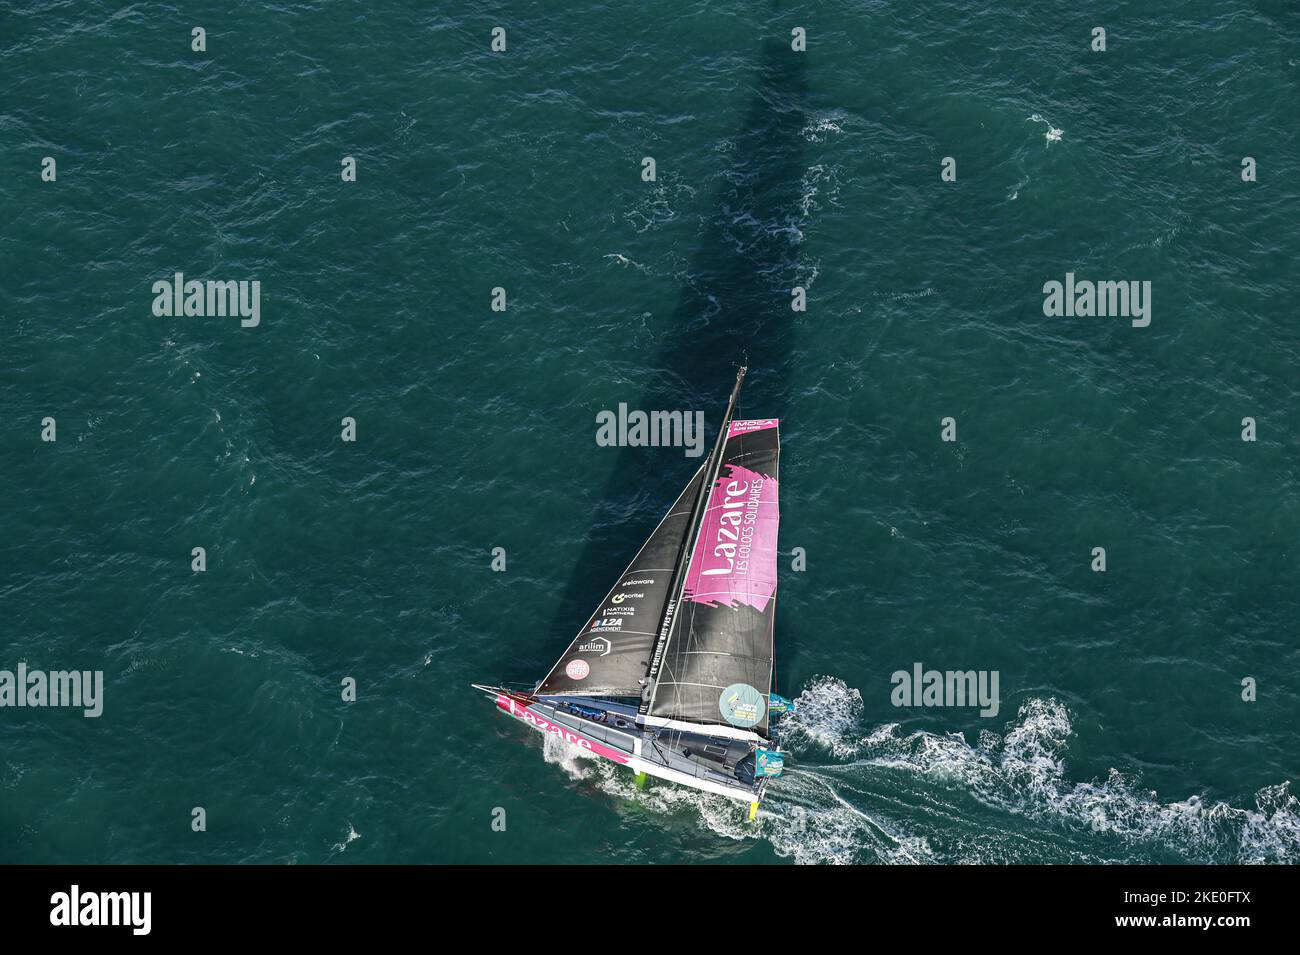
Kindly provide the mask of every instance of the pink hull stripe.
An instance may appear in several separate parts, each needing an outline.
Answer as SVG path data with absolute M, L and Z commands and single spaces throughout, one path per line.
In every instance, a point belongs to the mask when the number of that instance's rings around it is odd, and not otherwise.
M 498 708 L 542 732 L 552 734 L 572 744 L 620 764 L 626 764 L 630 757 L 601 743 L 587 739 L 569 728 L 552 722 L 531 707 L 522 704 L 504 694 L 498 694 L 496 701 Z

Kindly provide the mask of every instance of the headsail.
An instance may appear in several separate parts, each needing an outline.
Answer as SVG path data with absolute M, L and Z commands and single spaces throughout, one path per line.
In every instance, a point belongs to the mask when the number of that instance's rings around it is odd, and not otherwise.
M 641 696 L 642 685 L 655 644 L 675 564 L 689 529 L 692 508 L 698 495 L 704 469 L 702 465 L 645 544 L 536 691 L 537 695 L 570 695 L 620 697 Z
M 776 419 L 729 421 L 727 437 L 686 576 L 680 608 L 665 646 L 646 721 L 649 725 L 684 722 L 717 726 L 766 735 L 768 725 L 767 699 L 771 690 L 777 559 L 779 433 Z

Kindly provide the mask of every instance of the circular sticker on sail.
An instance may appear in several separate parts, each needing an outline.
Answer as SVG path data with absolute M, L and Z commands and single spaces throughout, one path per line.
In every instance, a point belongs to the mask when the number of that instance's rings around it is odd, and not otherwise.
M 744 728 L 753 727 L 762 721 L 766 710 L 766 705 L 762 695 L 757 689 L 747 684 L 737 683 L 729 686 L 723 691 L 719 699 L 719 708 L 722 716 L 733 725 Z
M 583 680 L 590 674 L 590 666 L 586 661 L 579 659 L 574 659 L 567 664 L 565 670 L 566 674 L 570 679 L 577 680 Z

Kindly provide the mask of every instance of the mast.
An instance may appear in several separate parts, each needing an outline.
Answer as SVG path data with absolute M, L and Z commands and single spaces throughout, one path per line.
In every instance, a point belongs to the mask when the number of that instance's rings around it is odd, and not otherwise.
M 667 642 L 679 607 L 691 557 L 695 549 L 707 506 L 719 468 L 730 424 L 748 366 L 741 365 L 705 471 L 705 479 L 701 482 L 692 511 L 687 533 L 683 536 L 668 589 L 669 599 L 665 604 L 651 661 L 644 683 L 639 710 L 639 716 L 645 716 L 649 710 Z

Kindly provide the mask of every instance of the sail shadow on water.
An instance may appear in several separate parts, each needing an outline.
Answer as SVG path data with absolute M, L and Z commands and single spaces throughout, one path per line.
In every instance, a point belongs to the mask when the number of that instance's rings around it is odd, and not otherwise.
M 794 343 L 790 290 L 797 283 L 800 266 L 800 198 L 805 166 L 807 103 L 805 55 L 793 52 L 785 41 L 773 40 L 763 46 L 749 107 L 726 160 L 728 164 L 690 268 L 688 281 L 661 339 L 659 351 L 645 363 L 642 392 L 628 406 L 643 409 L 702 408 L 711 436 L 740 362 L 750 367 L 740 411 L 750 408 L 766 417 L 780 418 L 788 388 Z M 599 520 L 576 562 L 549 631 L 549 642 L 541 653 L 547 663 L 582 624 L 604 592 L 609 576 L 627 563 L 701 462 L 639 448 L 621 447 L 598 507 L 621 510 L 630 495 L 649 484 L 660 489 L 634 523 Z

